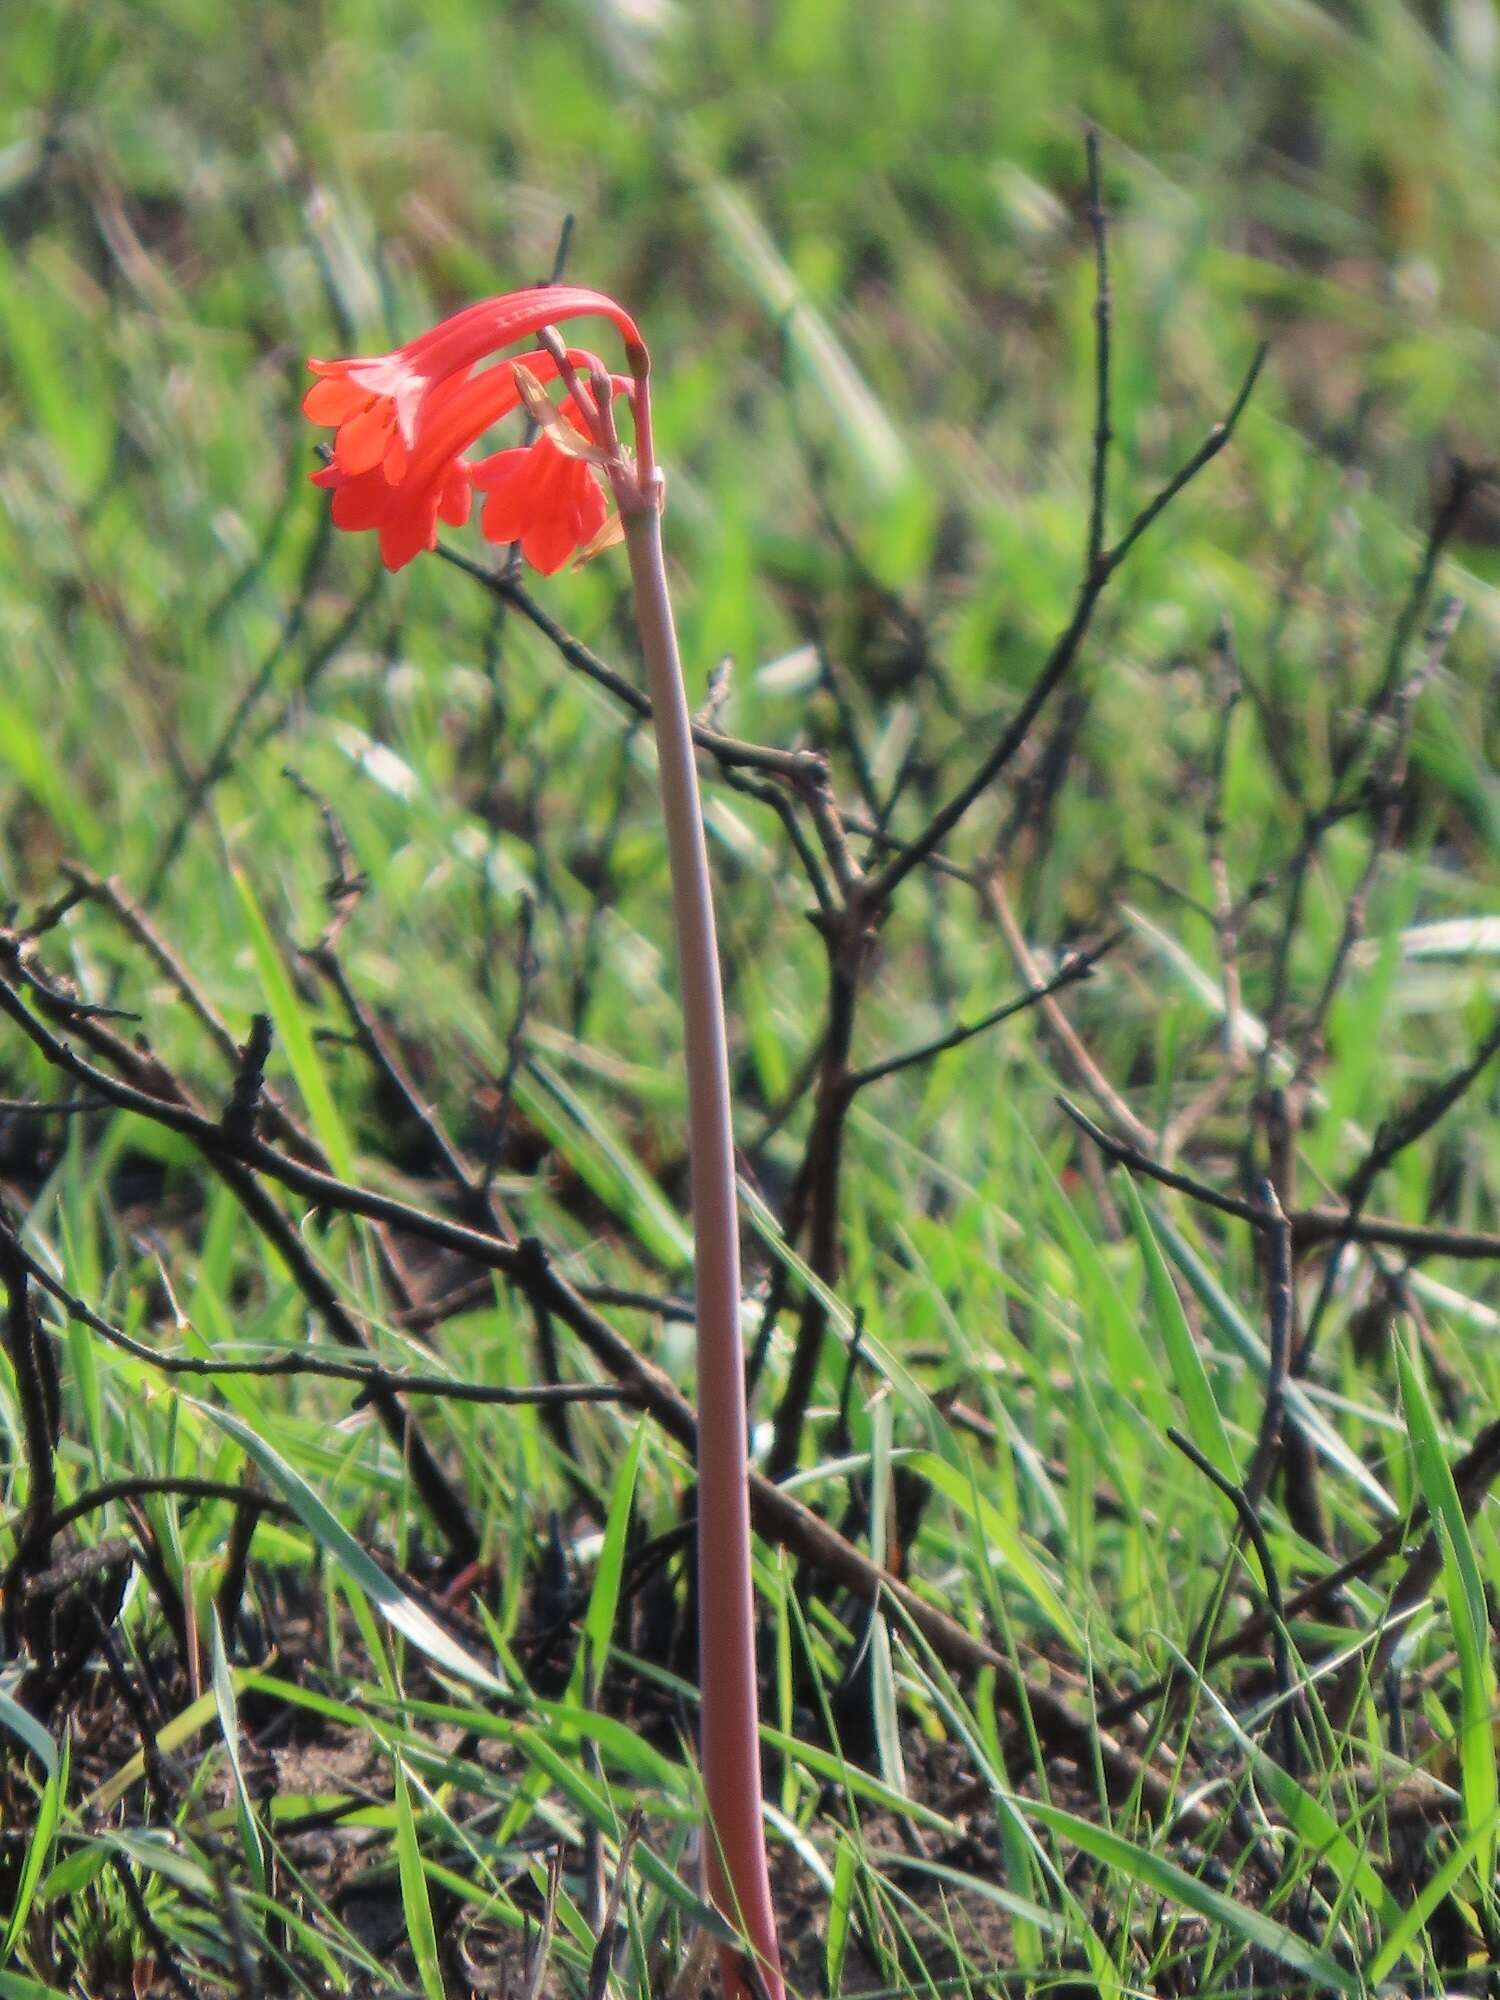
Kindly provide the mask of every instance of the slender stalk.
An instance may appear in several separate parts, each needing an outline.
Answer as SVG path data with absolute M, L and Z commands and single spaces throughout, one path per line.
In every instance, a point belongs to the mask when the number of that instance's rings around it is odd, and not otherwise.
M 744 1365 L 739 1326 L 739 1248 L 725 1022 L 710 878 L 687 701 L 666 579 L 657 496 L 649 487 L 642 504 L 622 509 L 640 639 L 648 671 L 678 942 L 688 1085 L 697 1332 L 698 1475 L 698 1573 L 702 1756 L 709 1815 L 707 1867 L 711 1899 L 745 1934 L 756 1952 L 760 1982 L 771 2000 L 784 1999 L 764 1840 L 759 1751 Z M 722 1981 L 731 2000 L 753 2000 L 735 1953 L 721 1952 Z

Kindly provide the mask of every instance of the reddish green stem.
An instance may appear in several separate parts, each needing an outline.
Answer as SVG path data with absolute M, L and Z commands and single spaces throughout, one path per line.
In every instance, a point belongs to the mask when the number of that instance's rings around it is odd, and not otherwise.
M 784 1998 L 763 1831 L 743 1356 L 739 1322 L 740 1296 L 737 1209 L 725 1023 L 710 877 L 687 701 L 666 579 L 657 484 L 650 474 L 649 429 L 642 440 L 643 477 L 636 504 L 622 507 L 640 639 L 648 671 L 677 933 L 685 1035 L 696 1278 L 698 1446 L 698 1560 L 702 1757 L 708 1807 L 707 1872 L 712 1901 L 753 1945 L 764 1990 L 774 2000 Z M 753 2000 L 733 1952 L 720 1954 L 724 1987 L 731 2000 Z

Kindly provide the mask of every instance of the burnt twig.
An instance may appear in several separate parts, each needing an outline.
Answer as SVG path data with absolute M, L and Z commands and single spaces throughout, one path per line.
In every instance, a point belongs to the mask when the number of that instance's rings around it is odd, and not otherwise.
M 0 1280 L 7 1297 L 3 1336 L 17 1386 L 28 1480 L 26 1516 L 6 1581 L 4 1627 L 8 1649 L 14 1651 L 23 1633 L 34 1659 L 44 1668 L 50 1664 L 51 1615 L 45 1604 L 26 1605 L 26 1577 L 47 1568 L 53 1534 L 51 1524 L 56 1492 L 55 1451 L 60 1434 L 59 1386 L 51 1354 L 39 1337 L 29 1298 L 27 1265 L 12 1245 L 0 1236 Z
M 272 1047 L 273 1030 L 270 1015 L 258 1013 L 252 1017 L 250 1033 L 242 1049 L 231 1098 L 221 1120 L 223 1128 L 232 1141 L 254 1137 L 259 1118 L 266 1066 Z
M 850 1096 L 875 1082 L 932 1059 L 963 1044 L 1092 975 L 1095 966 L 1121 941 L 1125 933 L 1119 930 L 1094 945 L 1066 955 L 1049 981 L 1028 991 L 970 1023 L 962 1023 L 942 1036 L 845 1076 L 844 1087 Z
M 1004 770 L 1027 737 L 1039 713 L 1071 669 L 1083 645 L 1104 589 L 1130 552 L 1182 490 L 1221 452 L 1231 439 L 1249 401 L 1268 351 L 1260 346 L 1229 409 L 1183 466 L 1139 513 L 1117 543 L 1102 550 L 1081 583 L 1073 616 L 1054 644 L 1013 721 L 973 775 L 930 820 L 927 826 L 889 861 L 867 887 L 867 900 L 871 908 L 884 908 L 905 876 L 940 844 Z
M 689 1454 L 696 1452 L 696 1423 L 691 1407 L 672 1382 L 584 1301 L 544 1256 L 523 1261 L 516 1245 L 321 1172 L 256 1138 L 233 1147 L 219 1124 L 187 1101 L 159 1064 L 88 1024 L 132 1082 L 95 1068 L 33 1013 L 6 977 L 0 977 L 0 1008 L 51 1063 L 115 1102 L 189 1138 L 247 1206 L 257 1194 L 277 1223 L 285 1220 L 254 1177 L 265 1173 L 323 1208 L 384 1222 L 445 1246 L 509 1276 L 565 1323 L 617 1380 L 634 1387 L 644 1407 Z M 1021 1678 L 1013 1660 L 863 1554 L 793 1496 L 754 1470 L 750 1480 L 752 1515 L 760 1531 L 866 1603 L 885 1592 L 948 1665 L 964 1672 L 993 1671 L 996 1701 L 1008 1713 L 1026 1716 L 1050 1750 L 1090 1772 L 1102 1770 L 1113 1795 L 1138 1799 L 1151 1813 L 1170 1815 L 1189 1837 L 1217 1838 L 1217 1817 L 1204 1805 L 1184 1802 L 1168 1773 L 1073 1709 L 1057 1689 Z M 313 1265 L 311 1274 L 295 1273 L 304 1289 L 322 1277 Z M 10 963 L 0 937 L 0 974 Z M 290 1230 L 292 1252 L 301 1248 L 296 1230 Z M 398 1424 L 405 1419 L 398 1402 L 393 1409 Z M 455 1525 L 437 1516 L 446 1533 Z

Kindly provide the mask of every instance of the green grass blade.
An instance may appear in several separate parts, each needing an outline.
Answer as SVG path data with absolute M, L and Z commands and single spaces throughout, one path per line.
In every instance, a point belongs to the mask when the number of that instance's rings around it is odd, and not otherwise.
M 1074 1651 L 1083 1651 L 1082 1634 L 1060 1593 L 1026 1547 L 1020 1530 L 982 1493 L 978 1480 L 933 1453 L 920 1451 L 905 1455 L 904 1462 L 911 1472 L 929 1481 L 967 1522 L 997 1550 L 1007 1579 L 1025 1592 Z
M 855 1844 L 848 1832 L 840 1832 L 834 1871 L 834 1886 L 827 1913 L 824 1951 L 826 1990 L 831 2000 L 837 2000 L 841 1987 L 843 1967 L 851 1930 L 851 1911 L 857 1860 Z
M 1156 1319 L 1185 1416 L 1188 1435 L 1205 1457 L 1230 1479 L 1237 1479 L 1238 1471 L 1208 1375 L 1174 1283 L 1133 1179 L 1127 1174 L 1118 1178 L 1143 1260 Z
M 267 1886 L 264 1850 L 243 1769 L 240 1753 L 240 1727 L 236 1694 L 216 1609 L 210 1606 L 211 1672 L 211 1689 L 229 1762 L 236 1802 L 236 1813 L 242 1845 L 251 1879 L 257 1892 L 265 1894 Z
M 1024 1134 L 1034 1160 L 1040 1189 L 1074 1270 L 1085 1288 L 1086 1310 L 1099 1338 L 1108 1376 L 1117 1397 L 1132 1412 L 1139 1410 L 1159 1434 L 1174 1418 L 1157 1360 L 1141 1332 L 1135 1314 L 1128 1308 L 1099 1245 L 1057 1179 L 1040 1147 L 1018 1117 L 1014 1123 Z
M 0 1956 L 10 1957 L 22 1932 L 40 1881 L 50 1859 L 66 1794 L 70 1761 L 69 1739 L 65 1734 L 60 1758 L 48 1775 L 28 1839 L 25 1856 L 15 1891 L 15 1901 L 0 1949 Z
M 1260 1377 L 1269 1374 L 1269 1353 L 1266 1345 L 1184 1237 L 1154 1203 L 1149 1210 L 1153 1228 L 1184 1277 L 1233 1346 Z M 1359 1487 L 1387 1520 L 1395 1518 L 1399 1510 L 1382 1485 L 1357 1454 L 1330 1426 L 1298 1382 L 1290 1380 L 1285 1386 L 1285 1400 L 1318 1453 Z
M 385 1575 L 306 1482 L 266 1441 L 232 1413 L 184 1398 L 237 1441 L 286 1500 L 318 1543 L 391 1625 L 441 1669 L 492 1694 L 502 1695 L 508 1692 L 503 1682 L 462 1647 L 421 1607 Z
M 1420 1485 L 1439 1539 L 1460 1679 L 1459 1782 L 1468 1832 L 1494 1825 L 1500 1806 L 1493 1727 L 1496 1713 L 1496 1679 L 1490 1647 L 1490 1626 L 1482 1579 L 1470 1529 L 1441 1441 L 1415 1347 L 1399 1336 L 1393 1341 L 1403 1405 Z M 1487 1883 L 1494 1878 L 1494 1851 L 1486 1847 L 1480 1872 Z
M 1267 1952 L 1301 1975 L 1341 1994 L 1358 1995 L 1365 1991 L 1366 1982 L 1275 1920 L 1213 1888 L 1166 1858 L 1137 1846 L 1109 1828 L 1092 1823 L 1062 1809 L 1038 1802 L 1016 1799 L 1017 1809 L 1074 1847 L 1113 1868 L 1142 1889 L 1190 1911 L 1259 1950 Z
M 0 2000 L 77 2000 L 77 1995 L 70 1996 L 51 1986 L 27 1976 L 0 1970 Z
M 1476 1826 L 1435 1870 L 1374 1953 L 1365 1969 L 1370 1986 L 1379 1988 L 1406 1954 L 1421 1945 L 1424 1932 L 1435 1911 L 1449 1896 L 1468 1869 L 1475 1865 L 1482 1850 L 1493 1851 L 1500 1822 L 1493 1819 Z
M 36 1756 L 50 1779 L 56 1777 L 59 1766 L 59 1753 L 57 1745 L 46 1729 L 35 1718 L 8 1695 L 0 1692 L 0 1724 L 17 1736 Z
M 580 1659 L 590 1697 L 602 1679 L 614 1626 L 635 1488 L 645 1438 L 646 1420 L 640 1420 L 616 1477 L 602 1543 L 585 1616 L 580 1649 Z
M 427 2000 L 446 2000 L 435 1926 L 405 1771 L 398 1754 L 392 1761 L 394 1779 L 398 1870 L 407 1937 Z
M 316 1049 L 305 1011 L 249 881 L 241 871 L 234 870 L 233 881 L 243 913 L 260 982 L 269 1013 L 315 1133 L 335 1174 L 346 1179 L 352 1174 L 353 1156 L 344 1124 L 338 1112 Z

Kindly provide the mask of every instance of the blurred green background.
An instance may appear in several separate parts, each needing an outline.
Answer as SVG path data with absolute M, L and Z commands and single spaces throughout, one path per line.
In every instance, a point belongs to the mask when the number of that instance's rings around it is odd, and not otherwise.
M 1274 354 L 1241 446 L 1124 583 L 1088 737 L 1097 746 L 1162 695 L 1159 665 L 1227 614 L 1271 701 L 1318 704 L 1389 612 L 1447 450 L 1483 457 L 1493 440 L 1500 221 L 1495 135 L 1500 33 L 1492 1 L 1007 6 L 1003 4 L 568 5 L 122 5 L 9 9 L 1 157 L 0 614 L 9 660 L 0 758 L 40 817 L 2 862 L 11 895 L 42 886 L 54 843 L 142 869 L 170 787 L 201 767 L 242 695 L 265 726 L 299 708 L 299 753 L 317 761 L 339 715 L 368 728 L 371 690 L 385 706 L 374 733 L 451 799 L 428 668 L 485 661 L 488 606 L 432 563 L 383 586 L 365 542 L 331 546 L 304 480 L 312 438 L 297 416 L 304 354 L 382 349 L 468 300 L 545 274 L 571 213 L 570 275 L 624 298 L 654 341 L 684 644 L 697 688 L 725 654 L 736 661 L 735 728 L 783 737 L 807 723 L 806 686 L 765 669 L 831 621 L 878 710 L 899 679 L 823 521 L 830 508 L 866 566 L 935 622 L 960 717 L 980 719 L 1027 679 L 1071 596 L 1086 491 L 1091 277 L 1081 196 L 1083 120 L 1100 122 L 1116 261 L 1118 504 L 1142 496 L 1223 405 L 1262 333 Z M 1495 811 L 1477 713 L 1428 746 L 1490 853 Z M 620 629 L 619 579 L 609 563 L 555 585 L 558 614 L 600 642 Z M 250 760 L 221 795 L 241 832 L 264 831 L 276 763 Z M 1474 610 L 1493 626 L 1491 519 L 1475 504 L 1464 547 Z M 1154 846 L 1151 730 L 1127 785 L 1126 839 Z M 1338 595 L 1342 637 L 1329 637 L 1325 589 Z M 567 731 L 568 702 L 549 706 L 543 728 Z

